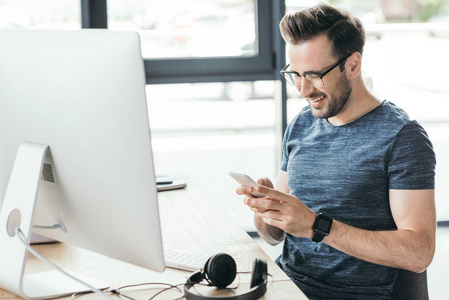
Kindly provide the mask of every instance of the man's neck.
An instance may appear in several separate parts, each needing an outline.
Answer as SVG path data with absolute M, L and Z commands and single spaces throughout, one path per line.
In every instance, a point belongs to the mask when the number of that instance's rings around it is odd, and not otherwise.
M 335 116 L 327 119 L 330 124 L 334 126 L 340 126 L 345 125 L 351 123 L 365 115 L 380 105 L 381 105 L 382 101 L 377 98 L 368 91 L 364 84 L 361 84 L 356 87 L 354 86 L 351 94 L 348 100 L 345 105 L 339 113 Z

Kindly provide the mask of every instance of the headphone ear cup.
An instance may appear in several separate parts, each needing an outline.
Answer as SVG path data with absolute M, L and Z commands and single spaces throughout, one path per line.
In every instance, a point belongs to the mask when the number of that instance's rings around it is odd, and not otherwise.
M 218 288 L 224 288 L 230 284 L 234 281 L 237 273 L 236 270 L 236 264 L 234 260 L 230 255 L 224 253 L 220 253 L 211 257 L 206 263 L 204 270 L 204 276 L 210 283 Z
M 251 278 L 251 283 L 250 288 L 252 288 L 263 283 L 263 282 L 267 280 L 267 263 L 265 259 L 255 259 L 253 266 L 253 270 Z

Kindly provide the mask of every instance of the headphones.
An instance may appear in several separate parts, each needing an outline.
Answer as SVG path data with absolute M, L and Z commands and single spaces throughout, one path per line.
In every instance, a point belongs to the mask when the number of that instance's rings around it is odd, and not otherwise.
M 234 281 L 237 273 L 236 269 L 236 264 L 234 260 L 230 255 L 223 253 L 218 253 L 207 260 L 203 271 L 198 271 L 192 274 L 188 279 L 184 287 L 184 295 L 187 300 L 222 299 L 220 300 L 253 300 L 261 297 L 266 293 L 267 277 L 267 262 L 263 259 L 255 259 L 252 272 L 250 289 L 248 292 L 238 295 L 224 297 L 204 296 L 190 292 L 190 288 L 199 283 L 203 280 L 207 280 L 209 286 L 215 286 L 219 289 L 223 289 Z

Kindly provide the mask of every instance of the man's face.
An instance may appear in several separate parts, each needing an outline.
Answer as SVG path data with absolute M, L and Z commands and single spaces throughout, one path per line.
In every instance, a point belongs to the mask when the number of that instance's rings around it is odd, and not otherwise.
M 321 119 L 327 119 L 336 116 L 345 106 L 351 94 L 352 90 L 351 84 L 347 78 L 344 71 L 342 73 L 338 66 L 322 78 L 324 84 L 321 88 L 317 88 L 308 83 L 303 77 L 299 79 L 300 85 L 298 89 L 302 96 L 308 101 L 314 116 Z M 322 73 L 337 62 L 337 59 L 331 56 L 330 51 L 330 44 L 326 36 L 321 36 L 317 38 L 299 45 L 289 45 L 290 70 L 302 73 L 312 71 Z

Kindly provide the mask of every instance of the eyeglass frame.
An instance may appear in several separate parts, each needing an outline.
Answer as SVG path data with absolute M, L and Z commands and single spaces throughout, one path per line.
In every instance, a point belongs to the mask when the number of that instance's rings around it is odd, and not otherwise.
M 285 75 L 286 74 L 294 74 L 298 76 L 298 78 L 303 77 L 307 80 L 306 74 L 307 75 L 316 75 L 321 79 L 319 80 L 323 80 L 323 77 L 329 73 L 338 66 L 344 61 L 352 55 L 352 53 L 350 53 L 342 58 L 335 64 L 324 72 L 323 73 L 311 71 L 307 71 L 302 74 L 298 72 L 294 71 L 289 71 L 285 70 L 291 65 L 287 64 L 280 72 L 280 73 L 285 79 L 288 83 L 296 86 L 300 86 L 290 82 Z M 309 84 L 311 83 L 308 80 Z M 323 85 L 324 87 L 324 83 L 323 81 Z

